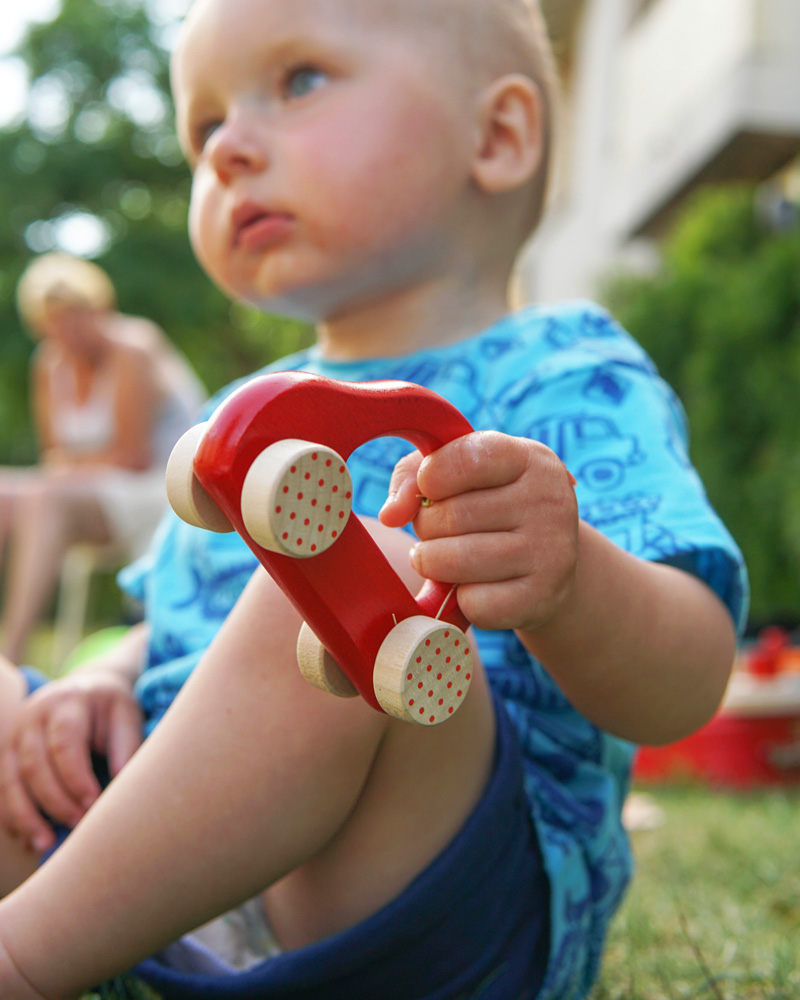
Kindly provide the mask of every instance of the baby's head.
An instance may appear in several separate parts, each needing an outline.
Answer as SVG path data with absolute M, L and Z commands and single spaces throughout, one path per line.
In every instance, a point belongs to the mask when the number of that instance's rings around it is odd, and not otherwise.
M 511 267 L 518 251 L 539 220 L 544 202 L 552 131 L 553 75 L 546 32 L 531 0 L 195 0 L 172 65 L 180 137 L 195 172 L 190 229 L 195 250 L 209 274 L 230 293 L 263 308 L 326 320 L 353 302 L 432 278 L 449 268 Z

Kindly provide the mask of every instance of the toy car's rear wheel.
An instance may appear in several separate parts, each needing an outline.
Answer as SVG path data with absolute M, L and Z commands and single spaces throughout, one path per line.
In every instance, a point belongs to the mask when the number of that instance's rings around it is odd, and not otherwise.
M 168 501 L 175 512 L 182 520 L 196 527 L 221 533 L 230 532 L 234 529 L 225 515 L 208 494 L 195 475 L 193 463 L 197 449 L 205 433 L 207 423 L 200 423 L 186 431 L 174 446 L 166 467 L 165 480 Z
M 425 616 L 414 616 L 400 622 L 389 633 L 381 646 L 375 661 L 373 680 L 376 697 L 383 710 L 396 718 L 426 726 L 435 725 L 448 719 L 463 703 L 472 678 L 474 666 L 469 641 L 464 633 L 453 625 Z
M 266 448 L 254 460 L 244 480 L 241 497 L 241 513 L 246 529 L 253 539 L 264 548 L 293 557 L 306 558 L 320 554 L 333 545 L 347 524 L 352 505 L 352 483 L 345 461 L 333 449 L 300 439 L 283 439 Z
M 299 669 L 308 682 L 319 688 L 340 697 L 354 697 L 359 693 L 308 625 L 303 622 L 297 641 L 297 658 Z

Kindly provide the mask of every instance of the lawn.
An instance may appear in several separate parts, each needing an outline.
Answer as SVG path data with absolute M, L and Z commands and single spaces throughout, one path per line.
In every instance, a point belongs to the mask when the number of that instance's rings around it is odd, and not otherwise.
M 590 1000 L 798 1000 L 800 996 L 800 789 L 742 794 L 715 792 L 692 786 L 647 791 L 663 811 L 662 825 L 632 834 L 637 867 L 636 877 L 611 932 L 604 969 Z

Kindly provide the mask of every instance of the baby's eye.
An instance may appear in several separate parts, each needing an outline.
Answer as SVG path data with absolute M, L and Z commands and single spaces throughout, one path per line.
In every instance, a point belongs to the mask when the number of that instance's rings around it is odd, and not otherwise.
M 328 73 L 312 66 L 301 66 L 292 69 L 286 74 L 284 85 L 285 96 L 289 98 L 301 98 L 318 89 L 329 81 Z
M 199 123 L 192 129 L 192 140 L 194 148 L 199 151 L 203 149 L 213 134 L 222 124 L 222 120 L 213 119 Z

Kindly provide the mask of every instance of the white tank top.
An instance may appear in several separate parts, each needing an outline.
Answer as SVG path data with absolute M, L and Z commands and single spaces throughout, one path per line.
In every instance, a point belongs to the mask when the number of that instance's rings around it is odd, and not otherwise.
M 73 372 L 67 368 L 51 372 L 51 392 L 53 408 L 53 433 L 58 445 L 71 452 L 82 453 L 100 450 L 110 445 L 114 428 L 113 393 L 109 380 L 99 377 L 94 379 L 90 393 L 84 401 L 78 400 L 76 380 Z
M 95 378 L 90 393 L 84 401 L 78 400 L 75 374 L 67 368 L 50 373 L 53 417 L 53 433 L 56 444 L 76 454 L 102 450 L 112 443 L 114 432 L 114 395 L 111 381 L 101 376 Z M 196 420 L 198 411 L 205 399 L 205 392 L 191 370 L 180 365 L 169 381 L 151 426 L 151 450 L 153 467 L 165 466 L 175 442 Z

